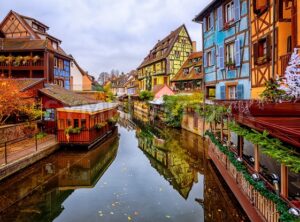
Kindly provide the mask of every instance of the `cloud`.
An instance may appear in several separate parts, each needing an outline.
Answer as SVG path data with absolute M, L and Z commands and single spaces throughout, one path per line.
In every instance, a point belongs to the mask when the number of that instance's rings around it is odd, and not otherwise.
M 202 10 L 209 2 L 202 0 L 106 0 L 26 0 L 11 0 L 9 1 L 2 1 L 0 12 L 3 19 L 11 9 L 28 16 L 36 18 L 50 27 L 49 33 L 62 40 L 62 46 L 66 52 L 73 55 L 83 68 L 96 76 L 103 71 L 109 71 L 114 68 L 126 72 L 136 68 L 158 40 L 162 39 L 172 31 L 182 24 L 186 24 L 188 30 L 193 40 L 197 41 L 199 50 L 201 46 L 201 32 L 200 25 L 192 22 L 193 17 Z

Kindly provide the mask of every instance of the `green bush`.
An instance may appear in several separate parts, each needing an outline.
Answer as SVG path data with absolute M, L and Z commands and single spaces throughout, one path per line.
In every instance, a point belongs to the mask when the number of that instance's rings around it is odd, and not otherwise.
M 152 92 L 151 91 L 143 90 L 145 91 L 141 91 L 139 94 L 139 98 L 143 101 L 148 101 L 153 100 L 154 96 Z

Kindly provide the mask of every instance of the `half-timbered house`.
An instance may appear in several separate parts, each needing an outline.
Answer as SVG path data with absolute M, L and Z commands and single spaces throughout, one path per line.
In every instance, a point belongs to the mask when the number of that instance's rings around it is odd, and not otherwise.
M 157 85 L 170 85 L 170 81 L 178 71 L 184 62 L 193 51 L 193 44 L 190 37 L 185 25 L 183 25 L 178 28 L 170 33 L 167 37 L 157 43 L 145 58 L 141 64 L 138 68 L 138 74 L 140 89 L 143 90 L 151 90 Z
M 250 80 L 249 35 L 249 19 L 248 0 L 232 0 L 222 1 L 214 0 L 201 12 L 193 20 L 202 24 L 203 34 L 203 60 L 206 98 L 222 99 L 250 99 Z
M 258 98 L 264 89 L 265 83 L 272 78 L 283 75 L 288 64 L 293 49 L 297 44 L 297 0 L 251 0 L 250 3 L 251 41 L 252 48 L 251 53 L 251 71 L 252 75 L 251 77 L 252 93 L 251 91 L 252 98 Z
M 64 52 L 60 45 L 61 41 L 48 33 L 49 27 L 41 22 L 33 18 L 21 15 L 14 11 L 10 11 L 0 24 L 0 30 L 2 34 L 2 38 L 0 38 L 0 72 L 2 76 L 13 78 L 44 78 L 47 83 L 54 83 L 68 89 L 70 88 L 70 62 L 71 58 Z

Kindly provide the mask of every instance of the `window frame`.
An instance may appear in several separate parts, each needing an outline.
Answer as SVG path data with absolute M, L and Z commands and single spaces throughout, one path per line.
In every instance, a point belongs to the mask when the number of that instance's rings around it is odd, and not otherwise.
M 230 1 L 225 4 L 224 5 L 224 24 L 230 24 L 234 23 L 234 18 L 235 10 L 234 1 L 232 1 L 234 0 Z M 229 6 L 230 8 L 230 14 L 231 18 L 229 20 L 228 15 L 228 7 L 226 6 L 231 5 Z
M 262 1 L 260 0 L 254 0 L 253 3 L 253 11 L 257 16 L 261 16 L 263 14 L 267 11 L 268 11 L 268 10 L 270 6 L 270 0 L 265 0 L 266 2 L 266 4 L 262 4 L 265 6 L 258 8 L 257 7 L 257 1 Z
M 233 65 L 235 65 L 235 42 L 234 41 L 226 43 L 224 48 L 225 52 L 225 67 L 226 65 L 227 67 L 230 62 L 229 60 L 231 59 L 231 62 Z M 229 50 L 228 52 L 228 48 L 229 46 Z M 228 56 L 231 55 L 231 57 Z

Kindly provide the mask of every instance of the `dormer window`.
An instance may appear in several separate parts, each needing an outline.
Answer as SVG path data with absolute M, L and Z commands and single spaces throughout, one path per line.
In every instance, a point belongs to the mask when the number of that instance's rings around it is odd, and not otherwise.
M 189 73 L 189 69 L 188 68 L 184 68 L 186 69 L 183 69 L 184 74 L 187 75 Z
M 198 66 L 194 68 L 196 74 L 200 74 L 201 72 L 202 67 L 200 66 Z

